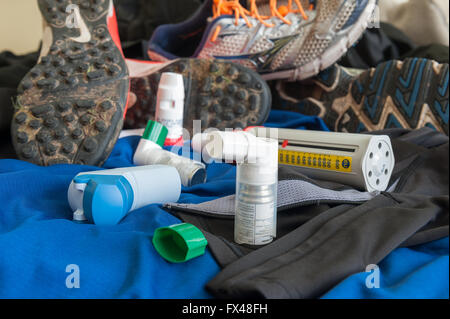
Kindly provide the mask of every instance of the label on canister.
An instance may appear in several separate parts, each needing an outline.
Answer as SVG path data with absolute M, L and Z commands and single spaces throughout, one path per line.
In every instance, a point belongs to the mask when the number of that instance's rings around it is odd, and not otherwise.
M 156 120 L 160 123 L 167 128 L 168 132 L 167 137 L 169 139 L 177 139 L 183 136 L 183 120 L 181 119 L 171 119 L 159 118 L 159 116 Z
M 276 210 L 275 203 L 273 202 L 265 204 L 255 204 L 245 203 L 239 200 L 236 207 L 235 224 L 235 240 L 238 244 L 259 245 L 263 245 L 272 242 L 275 232 L 274 227 L 276 227 L 275 222 Z

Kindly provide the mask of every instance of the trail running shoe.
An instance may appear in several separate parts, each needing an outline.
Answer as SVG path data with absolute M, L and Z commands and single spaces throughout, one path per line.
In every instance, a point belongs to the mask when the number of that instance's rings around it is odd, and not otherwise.
M 320 116 L 331 130 L 354 133 L 381 130 L 387 128 L 400 128 L 415 129 L 427 126 L 448 134 L 449 106 L 449 64 L 440 64 L 432 60 L 413 58 L 402 61 L 389 61 L 381 64 L 375 68 L 351 75 L 353 71 L 335 65 L 323 72 L 316 77 L 307 81 L 290 83 L 279 81 L 273 83 L 273 106 L 277 109 L 293 111 L 308 115 Z
M 156 108 L 156 97 L 161 74 L 165 72 L 172 72 L 182 74 L 184 79 L 185 97 L 184 127 L 192 134 L 193 120 L 200 120 L 202 129 L 213 127 L 219 129 L 232 128 L 234 129 L 263 124 L 267 119 L 271 108 L 271 94 L 268 85 L 257 73 L 238 64 L 215 60 L 185 58 L 163 63 L 157 63 L 145 61 L 127 60 L 128 67 L 130 72 L 132 96 L 125 123 L 125 128 L 145 128 L 149 119 L 153 120 Z
M 280 79 L 299 80 L 311 77 L 335 63 L 357 41 L 373 18 L 376 0 L 250 0 L 246 1 L 232 0 L 207 0 L 201 8 L 188 20 L 180 24 L 162 25 L 156 29 L 149 43 L 148 54 L 151 60 L 166 61 L 181 57 L 211 58 L 222 59 L 239 63 L 258 72 L 267 80 Z M 246 6 L 241 4 L 247 2 Z
M 108 157 L 122 128 L 129 88 L 128 70 L 121 49 L 114 9 L 112 0 L 38 0 L 39 5 L 44 21 L 44 32 L 42 49 L 38 63 L 24 78 L 18 88 L 19 94 L 15 103 L 15 113 L 12 123 L 12 133 L 13 143 L 19 158 L 40 165 L 49 165 L 61 163 L 73 163 L 100 166 Z

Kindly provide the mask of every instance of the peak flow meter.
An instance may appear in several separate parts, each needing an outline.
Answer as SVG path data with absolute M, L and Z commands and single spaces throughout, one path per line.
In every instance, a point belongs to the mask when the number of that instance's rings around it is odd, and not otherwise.
M 296 167 L 307 176 L 324 180 L 334 181 L 353 186 L 370 192 L 386 190 L 395 164 L 395 160 L 390 138 L 384 135 L 374 135 L 341 133 L 256 127 L 246 129 L 246 131 L 260 137 L 277 139 L 279 143 L 279 164 Z

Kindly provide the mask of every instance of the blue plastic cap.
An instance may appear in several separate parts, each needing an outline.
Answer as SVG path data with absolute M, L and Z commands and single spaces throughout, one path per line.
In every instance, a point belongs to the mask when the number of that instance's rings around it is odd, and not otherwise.
M 125 177 L 118 175 L 87 175 L 78 176 L 73 182 L 78 183 L 87 184 L 84 192 L 83 203 L 83 207 L 84 213 L 88 221 L 97 225 L 105 226 L 116 225 L 127 215 L 133 204 L 134 198 L 132 187 Z

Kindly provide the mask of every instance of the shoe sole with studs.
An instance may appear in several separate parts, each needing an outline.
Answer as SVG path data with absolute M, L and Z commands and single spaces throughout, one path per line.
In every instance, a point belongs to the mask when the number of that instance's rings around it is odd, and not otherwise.
M 271 107 L 271 95 L 269 87 L 259 74 L 240 65 L 234 63 L 215 60 L 197 59 L 186 58 L 177 60 L 156 72 L 144 77 L 131 78 L 131 90 L 137 97 L 137 103 L 128 110 L 124 128 L 144 128 L 149 120 L 154 120 L 156 105 L 156 99 L 159 81 L 162 73 L 171 72 L 182 74 L 184 80 L 185 94 L 184 128 L 192 134 L 194 120 L 200 120 L 202 129 L 213 127 L 222 130 L 226 128 L 242 129 L 248 126 L 262 125 L 267 120 Z
M 79 164 L 100 166 L 105 162 L 113 148 L 122 128 L 129 88 L 128 70 L 120 49 L 116 46 L 108 29 L 107 20 L 112 7 L 112 0 L 38 0 L 39 6 L 47 26 L 46 31 L 53 37 L 46 54 L 42 54 L 37 64 L 24 78 L 19 86 L 11 128 L 14 147 L 19 158 L 43 166 L 58 164 Z M 82 40 L 81 28 L 70 28 L 67 23 L 70 14 L 69 5 L 75 5 L 90 35 Z

